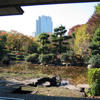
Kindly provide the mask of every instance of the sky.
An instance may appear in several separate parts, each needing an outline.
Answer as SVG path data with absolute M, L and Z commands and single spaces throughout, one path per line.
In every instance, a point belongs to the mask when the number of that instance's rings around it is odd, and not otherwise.
M 89 3 L 77 3 L 61 4 L 44 5 L 39 6 L 41 5 L 35 6 L 23 6 L 22 9 L 24 10 L 24 14 L 22 15 L 5 16 L 0 16 L 0 30 L 11 31 L 11 30 L 15 30 L 19 32 L 25 34 L 23 35 L 34 36 L 34 34 L 36 30 L 36 21 L 38 18 L 38 17 L 43 15 L 47 16 L 51 16 L 53 23 L 53 29 L 59 27 L 61 25 L 65 26 L 67 31 L 72 27 L 79 24 L 85 24 L 92 15 L 93 14 L 95 10 L 95 6 L 99 3 L 100 3 L 100 2 L 93 2 Z

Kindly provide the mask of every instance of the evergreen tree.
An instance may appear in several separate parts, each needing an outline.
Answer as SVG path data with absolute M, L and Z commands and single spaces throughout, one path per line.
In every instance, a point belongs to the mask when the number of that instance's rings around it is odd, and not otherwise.
M 65 34 L 67 31 L 64 26 L 60 25 L 62 26 L 58 26 L 60 27 L 54 29 L 54 34 L 52 36 L 52 41 L 54 46 L 55 46 L 57 53 L 61 53 L 60 54 L 63 52 L 67 52 L 66 51 L 68 48 L 68 44 L 67 40 L 71 38 L 70 36 L 66 36 Z
M 1 60 L 3 56 L 6 55 L 7 51 L 6 50 L 6 39 L 7 41 L 6 35 L 1 35 L 0 38 L 0 58 Z
M 92 55 L 96 55 L 99 54 L 100 56 L 100 28 L 99 26 L 95 32 L 89 47 L 91 50 Z
M 49 49 L 48 51 L 48 44 L 50 43 L 49 38 L 49 34 L 45 33 L 41 33 L 38 37 L 38 42 L 40 42 L 40 47 L 38 48 L 39 52 L 43 54 L 48 53 Z

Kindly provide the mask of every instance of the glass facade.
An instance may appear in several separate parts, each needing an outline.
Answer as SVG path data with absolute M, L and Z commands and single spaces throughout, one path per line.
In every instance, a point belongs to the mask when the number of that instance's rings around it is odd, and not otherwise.
M 41 33 L 52 33 L 53 23 L 52 22 L 52 18 L 49 16 L 39 16 L 37 21 L 36 19 L 36 29 L 35 36 L 39 35 Z

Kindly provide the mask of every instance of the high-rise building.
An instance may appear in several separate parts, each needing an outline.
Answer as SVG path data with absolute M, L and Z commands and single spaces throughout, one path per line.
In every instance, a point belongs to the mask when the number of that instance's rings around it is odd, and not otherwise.
M 41 33 L 52 33 L 53 23 L 52 22 L 52 18 L 49 16 L 39 16 L 37 21 L 36 19 L 36 29 L 35 36 L 39 35 Z

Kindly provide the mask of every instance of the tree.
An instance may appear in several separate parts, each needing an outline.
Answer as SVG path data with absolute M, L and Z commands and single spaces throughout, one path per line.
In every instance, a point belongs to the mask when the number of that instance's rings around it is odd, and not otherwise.
M 7 40 L 6 35 L 0 35 L 0 58 L 1 60 L 3 56 L 6 55 L 7 52 L 6 47 L 6 42 Z
M 95 8 L 95 12 L 94 13 L 88 21 L 87 24 L 87 31 L 91 36 L 92 37 L 95 31 L 100 24 L 100 4 L 98 4 Z
M 37 43 L 36 43 L 34 38 L 33 37 L 29 37 L 24 35 L 23 34 L 16 31 L 11 32 L 13 31 L 10 32 L 8 33 L 7 38 L 7 49 L 13 51 L 23 51 L 27 53 L 33 53 L 37 52 L 37 45 L 38 47 Z
M 60 53 L 61 55 L 61 53 L 66 51 L 68 48 L 68 44 L 67 40 L 71 38 L 70 36 L 66 36 L 65 34 L 67 31 L 64 26 L 60 25 L 62 26 L 58 26 L 60 27 L 54 29 L 54 34 L 52 36 L 52 40 L 53 44 L 56 48 L 57 53 Z
M 49 49 L 48 51 L 48 44 L 50 43 L 49 38 L 49 34 L 45 33 L 41 33 L 38 37 L 38 42 L 40 43 L 40 47 L 38 48 L 39 52 L 43 54 L 48 53 Z
M 100 56 L 100 27 L 98 27 L 95 32 L 89 47 L 91 50 L 92 55 L 96 55 L 99 54 Z
M 20 38 L 19 33 L 13 33 L 15 32 L 11 33 L 13 32 L 9 32 L 7 38 L 7 46 L 8 50 L 14 50 L 12 51 L 17 50 L 19 51 L 21 46 L 21 36 Z
M 85 51 L 86 53 L 88 49 L 88 46 L 90 38 L 90 34 L 88 34 L 86 30 L 87 24 L 84 24 L 82 25 L 76 29 L 75 34 L 74 46 L 74 50 L 76 53 L 77 54 L 84 55 Z

